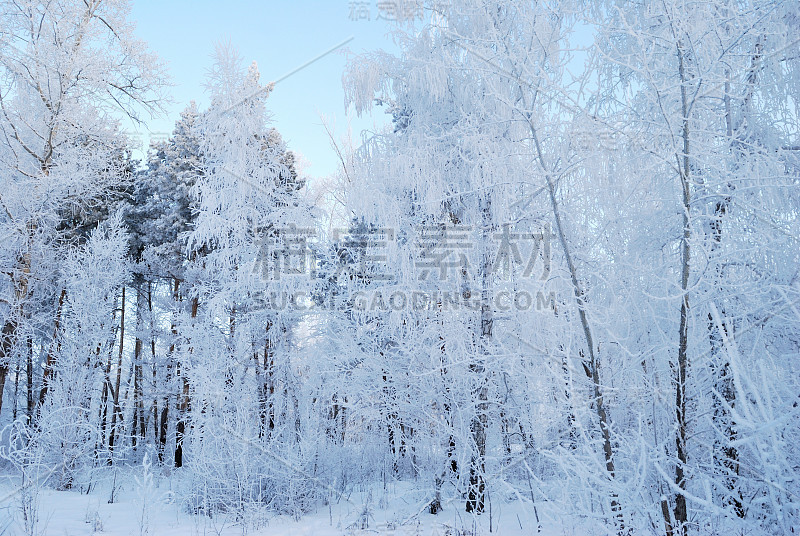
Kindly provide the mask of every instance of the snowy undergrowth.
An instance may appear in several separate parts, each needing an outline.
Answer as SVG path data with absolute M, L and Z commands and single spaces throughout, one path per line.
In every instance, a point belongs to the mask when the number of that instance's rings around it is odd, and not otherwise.
M 546 504 L 539 504 L 535 514 L 529 502 L 522 502 L 511 497 L 493 498 L 491 510 L 477 517 L 463 512 L 463 499 L 456 494 L 443 495 L 443 510 L 436 515 L 428 513 L 427 504 L 430 498 L 413 482 L 392 482 L 352 486 L 340 496 L 331 493 L 331 499 L 318 504 L 314 510 L 301 516 L 281 515 L 253 508 L 244 520 L 233 514 L 218 513 L 212 516 L 191 513 L 182 495 L 189 485 L 181 472 L 168 473 L 155 467 L 134 467 L 126 470 L 105 469 L 88 493 L 84 490 L 59 491 L 42 487 L 34 487 L 38 505 L 38 523 L 26 525 L 23 511 L 24 495 L 19 476 L 5 476 L 0 485 L 0 534 L 7 536 L 34 534 L 43 536 L 112 535 L 124 536 L 149 534 L 162 536 L 231 535 L 249 534 L 267 536 L 288 534 L 330 536 L 368 535 L 473 536 L 494 534 L 509 535 L 604 534 L 593 530 L 590 522 L 560 515 Z M 538 532 L 536 514 L 541 518 L 542 531 Z

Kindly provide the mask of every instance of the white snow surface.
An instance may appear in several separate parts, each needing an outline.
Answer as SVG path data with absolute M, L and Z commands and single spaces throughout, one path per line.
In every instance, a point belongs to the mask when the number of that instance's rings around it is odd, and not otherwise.
M 245 523 L 224 515 L 211 518 L 201 514 L 190 514 L 177 497 L 178 478 L 171 476 L 155 477 L 153 490 L 145 497 L 135 477 L 118 478 L 115 502 L 110 504 L 111 482 L 105 482 L 89 492 L 63 491 L 41 488 L 36 494 L 39 510 L 34 533 L 39 536 L 159 536 L 240 535 L 267 536 L 290 535 L 325 536 L 387 535 L 400 536 L 481 536 L 495 534 L 505 536 L 596 534 L 586 522 L 565 517 L 547 516 L 547 505 L 538 505 L 537 514 L 542 517 L 541 530 L 537 530 L 538 524 L 530 504 L 517 501 L 493 501 L 491 515 L 488 510 L 479 516 L 463 513 L 463 499 L 443 500 L 444 510 L 436 515 L 428 513 L 423 493 L 416 491 L 414 483 L 398 482 L 361 489 L 301 516 L 277 515 L 271 512 L 256 513 Z M 0 533 L 4 536 L 26 535 L 21 505 L 22 499 L 18 484 L 7 479 L 0 486 Z M 368 523 L 364 524 L 364 508 L 369 503 Z

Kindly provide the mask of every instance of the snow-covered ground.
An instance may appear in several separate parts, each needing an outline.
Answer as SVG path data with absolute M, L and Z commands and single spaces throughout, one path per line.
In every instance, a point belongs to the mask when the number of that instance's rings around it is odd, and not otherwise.
M 367 535 L 425 536 L 473 536 L 494 534 L 509 536 L 586 534 L 586 529 L 564 519 L 544 521 L 541 533 L 529 503 L 511 502 L 492 503 L 491 516 L 488 510 L 481 517 L 463 513 L 463 500 L 444 502 L 444 510 L 436 515 L 429 514 L 421 495 L 410 484 L 400 483 L 361 490 L 328 505 L 323 505 L 299 518 L 267 512 L 259 515 L 255 512 L 245 526 L 231 517 L 195 515 L 189 513 L 176 501 L 175 477 L 156 478 L 149 492 L 145 494 L 137 478 L 126 478 L 116 484 L 114 503 L 109 503 L 112 487 L 111 482 L 105 482 L 88 493 L 42 489 L 30 495 L 38 502 L 38 521 L 29 532 L 25 527 L 22 504 L 24 499 L 17 486 L 6 480 L 0 488 L 0 535 L 7 536 L 34 534 L 38 536 L 83 536 L 87 535 L 124 536 L 149 534 L 154 536 L 239 535 L 246 534 L 262 536 L 293 535 L 334 536 Z M 536 512 L 542 516 L 541 505 Z

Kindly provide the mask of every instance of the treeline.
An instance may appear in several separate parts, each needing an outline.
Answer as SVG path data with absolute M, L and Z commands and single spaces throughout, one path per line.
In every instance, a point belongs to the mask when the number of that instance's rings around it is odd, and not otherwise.
M 364 135 L 359 147 L 336 146 L 342 165 L 323 196 L 320 181 L 307 178 L 269 120 L 265 101 L 274 86 L 261 84 L 255 63 L 246 69 L 232 48 L 219 47 L 207 81 L 211 105 L 186 107 L 168 140 L 151 145 L 145 164 L 135 162 L 113 114 L 159 113 L 165 80 L 159 64 L 132 35 L 125 2 L 2 2 L 0 190 L 0 323 L 0 392 L 3 458 L 9 473 L 55 488 L 89 490 L 113 471 L 151 460 L 178 479 L 180 500 L 192 513 L 234 515 L 245 527 L 267 510 L 298 516 L 364 486 L 413 481 L 421 511 L 436 514 L 449 502 L 474 515 L 489 512 L 492 501 L 522 501 L 550 520 L 568 517 L 599 534 L 713 534 L 728 531 L 790 535 L 800 522 L 798 429 L 800 146 L 797 106 L 800 96 L 800 8 L 791 2 L 519 2 L 466 0 L 427 6 L 425 24 L 399 25 L 402 54 L 354 57 L 344 78 L 348 101 L 359 113 L 378 108 L 392 117 L 387 129 Z

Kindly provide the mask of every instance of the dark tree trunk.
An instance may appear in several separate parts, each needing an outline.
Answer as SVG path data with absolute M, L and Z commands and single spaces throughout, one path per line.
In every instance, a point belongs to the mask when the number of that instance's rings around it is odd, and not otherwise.
M 60 351 L 61 347 L 60 342 L 60 326 L 63 307 L 66 296 L 66 288 L 63 288 L 60 294 L 54 327 L 53 338 L 45 362 L 45 366 L 42 377 L 42 385 L 39 397 L 39 405 L 44 404 L 50 382 L 54 374 L 54 368 L 56 356 Z
M 678 347 L 678 359 L 676 373 L 676 444 L 677 462 L 675 468 L 675 484 L 680 491 L 686 490 L 685 467 L 689 457 L 686 444 L 688 421 L 687 417 L 686 384 L 688 361 L 689 282 L 691 253 L 690 248 L 691 231 L 690 222 L 691 199 L 690 182 L 690 160 L 689 115 L 683 49 L 679 42 L 677 51 L 679 63 L 679 72 L 681 83 L 681 93 L 683 120 L 682 136 L 683 144 L 683 165 L 680 178 L 682 187 L 683 215 L 683 229 L 681 263 L 681 287 L 682 295 L 680 311 L 680 319 Z M 686 536 L 688 517 L 686 498 L 682 492 L 678 492 L 675 497 L 674 514 L 678 534 Z
M 490 196 L 481 197 L 482 256 L 481 261 L 481 301 L 479 341 L 479 354 L 469 366 L 475 385 L 473 396 L 477 403 L 470 425 L 475 450 L 470 461 L 469 484 L 466 506 L 466 511 L 479 514 L 483 512 L 485 507 L 485 477 L 486 433 L 488 425 L 488 382 L 486 362 L 491 352 L 491 341 L 493 336 L 492 273 L 493 260 L 490 249 L 493 218 Z
M 185 418 L 187 412 L 190 406 L 190 389 L 186 371 L 181 367 L 181 363 L 177 363 L 176 374 L 180 376 L 182 385 L 182 392 L 179 398 L 178 411 L 178 420 L 176 426 L 176 444 L 174 462 L 176 468 L 182 467 L 184 462 L 183 455 L 183 443 L 186 431 Z M 196 319 L 198 312 L 199 302 L 197 297 L 193 297 L 191 307 L 191 318 Z
M 9 364 L 6 360 L 11 353 L 16 331 L 16 322 L 9 321 L 4 324 L 0 337 L 0 415 L 2 415 L 2 408 L 4 389 L 9 369 Z
M 26 362 L 26 421 L 28 425 L 32 424 L 35 407 L 35 401 L 33 375 L 34 375 L 33 356 L 33 344 L 32 339 L 29 339 L 28 345 L 28 352 Z
M 122 361 L 123 358 L 125 331 L 126 287 L 122 286 L 121 306 L 120 329 L 119 348 L 115 384 L 112 394 L 113 400 L 113 408 L 108 443 L 109 449 L 109 453 L 113 455 L 115 441 L 117 421 L 122 418 L 119 398 L 121 383 Z

